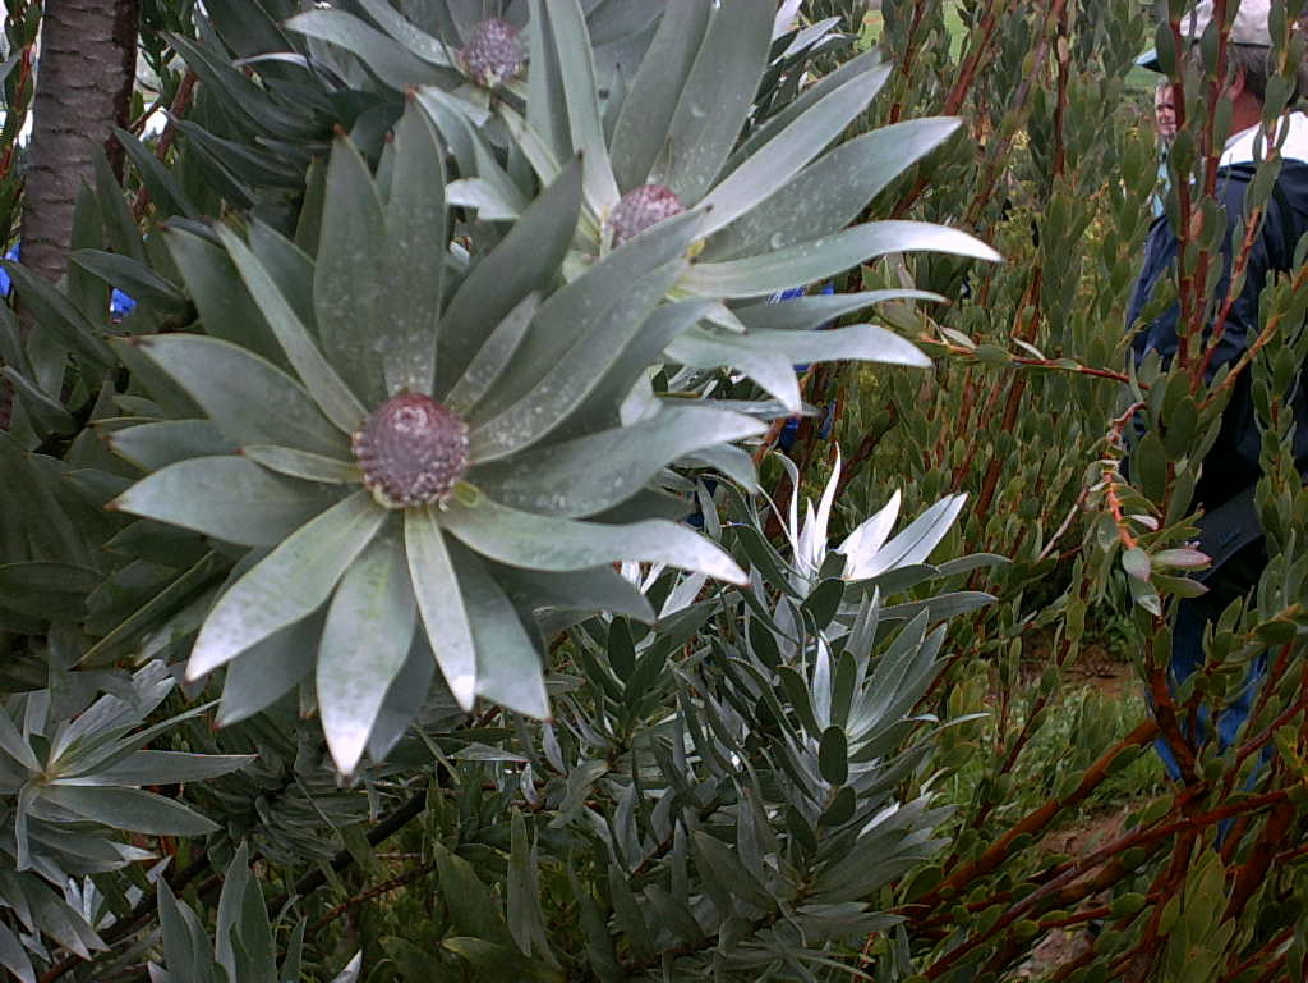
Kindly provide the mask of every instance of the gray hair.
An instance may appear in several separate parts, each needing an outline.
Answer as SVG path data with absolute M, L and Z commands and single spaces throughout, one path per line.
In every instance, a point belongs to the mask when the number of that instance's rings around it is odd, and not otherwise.
M 1268 82 L 1277 72 L 1272 49 L 1261 45 L 1231 44 L 1226 51 L 1230 72 L 1243 74 L 1245 90 L 1252 94 L 1261 103 L 1265 102 Z M 1291 105 L 1304 93 L 1305 69 L 1301 66 L 1290 76 L 1294 87 L 1290 96 Z

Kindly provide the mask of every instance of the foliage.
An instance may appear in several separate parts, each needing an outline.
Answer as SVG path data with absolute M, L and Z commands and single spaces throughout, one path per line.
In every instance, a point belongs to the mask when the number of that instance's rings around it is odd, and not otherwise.
M 1151 30 L 1138 2 L 886 0 L 857 48 L 865 4 L 754 0 L 346 0 L 305 10 L 285 0 L 145 3 L 142 48 L 155 81 L 136 116 L 171 107 L 165 133 L 120 132 L 132 172 L 83 190 L 68 278 L 53 286 L 8 263 L 25 323 L 0 307 L 0 360 L 16 404 L 0 443 L 0 630 L 5 836 L 0 842 L 0 963 L 21 980 L 275 980 L 1006 979 L 1049 932 L 1105 927 L 1048 976 L 1058 980 L 1294 979 L 1302 972 L 1302 579 L 1303 498 L 1285 409 L 1306 345 L 1299 275 L 1269 292 L 1257 355 L 1243 366 L 1265 436 L 1260 504 L 1275 553 L 1256 597 L 1227 611 L 1197 683 L 1169 692 L 1167 611 L 1192 584 L 1190 496 L 1208 429 L 1234 382 L 1205 383 L 1198 359 L 1126 372 L 1122 321 L 1158 170 L 1129 74 Z M 1254 716 L 1230 751 L 1194 746 L 1185 725 L 1268 645 L 1274 657 Z M 1157 713 L 1067 691 L 1109 620 L 1125 622 L 1132 665 Z M 1200 340 L 1218 225 L 1186 222 L 1191 260 L 1176 286 Z M 23 110 L 22 59 L 36 5 L 10 10 L 3 195 Z M 1131 815 L 1103 847 L 1067 857 L 1049 844 L 1107 809 Z M 1221 125 L 1202 102 L 1221 45 L 1183 78 L 1192 141 Z M 1174 152 L 1170 209 L 1185 217 L 1213 208 L 1184 178 L 1214 165 Z M 1160 732 L 1187 763 L 1182 784 L 1165 784 L 1147 746 Z M 842 290 L 770 304 L 773 293 L 829 280 Z M 1120 464 L 1135 413 L 1148 431 L 1125 477 Z M 138 302 L 121 322 L 107 302 L 113 286 Z M 1278 39 L 1288 65 L 1302 42 Z

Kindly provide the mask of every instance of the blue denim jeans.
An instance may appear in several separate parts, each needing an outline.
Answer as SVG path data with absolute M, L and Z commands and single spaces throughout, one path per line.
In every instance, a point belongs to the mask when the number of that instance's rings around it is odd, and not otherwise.
M 1204 666 L 1203 638 L 1205 630 L 1235 598 L 1243 595 L 1255 585 L 1265 561 L 1264 545 L 1259 541 L 1234 556 L 1208 579 L 1209 593 L 1179 602 L 1173 628 L 1169 687 L 1174 695 L 1181 684 Z M 1205 702 L 1198 708 L 1196 733 L 1184 732 L 1192 745 L 1197 747 L 1216 739 L 1219 749 L 1224 752 L 1234 743 L 1238 733 L 1250 714 L 1266 671 L 1266 653 L 1255 658 L 1238 693 L 1216 706 Z M 1179 766 L 1167 742 L 1161 736 L 1155 743 L 1168 773 L 1175 781 L 1181 778 Z

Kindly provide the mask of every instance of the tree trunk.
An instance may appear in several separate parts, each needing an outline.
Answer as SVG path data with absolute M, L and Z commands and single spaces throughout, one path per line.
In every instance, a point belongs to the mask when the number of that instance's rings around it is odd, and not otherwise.
M 121 150 L 111 135 L 113 125 L 126 126 L 134 77 L 139 0 L 45 0 L 33 108 L 33 128 L 26 169 L 22 225 L 22 263 L 51 280 L 57 280 L 65 270 L 77 194 L 82 183 L 94 184 L 94 156 L 103 147 L 121 169 Z

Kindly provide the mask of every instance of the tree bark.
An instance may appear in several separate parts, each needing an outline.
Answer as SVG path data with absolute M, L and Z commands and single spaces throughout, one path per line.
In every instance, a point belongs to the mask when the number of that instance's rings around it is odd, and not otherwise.
M 51 280 L 57 280 L 65 270 L 77 195 L 82 183 L 94 184 L 94 157 L 103 147 L 121 170 L 122 152 L 111 135 L 113 125 L 126 126 L 134 80 L 139 0 L 45 0 L 33 108 L 33 128 L 26 169 L 22 224 L 22 263 Z

